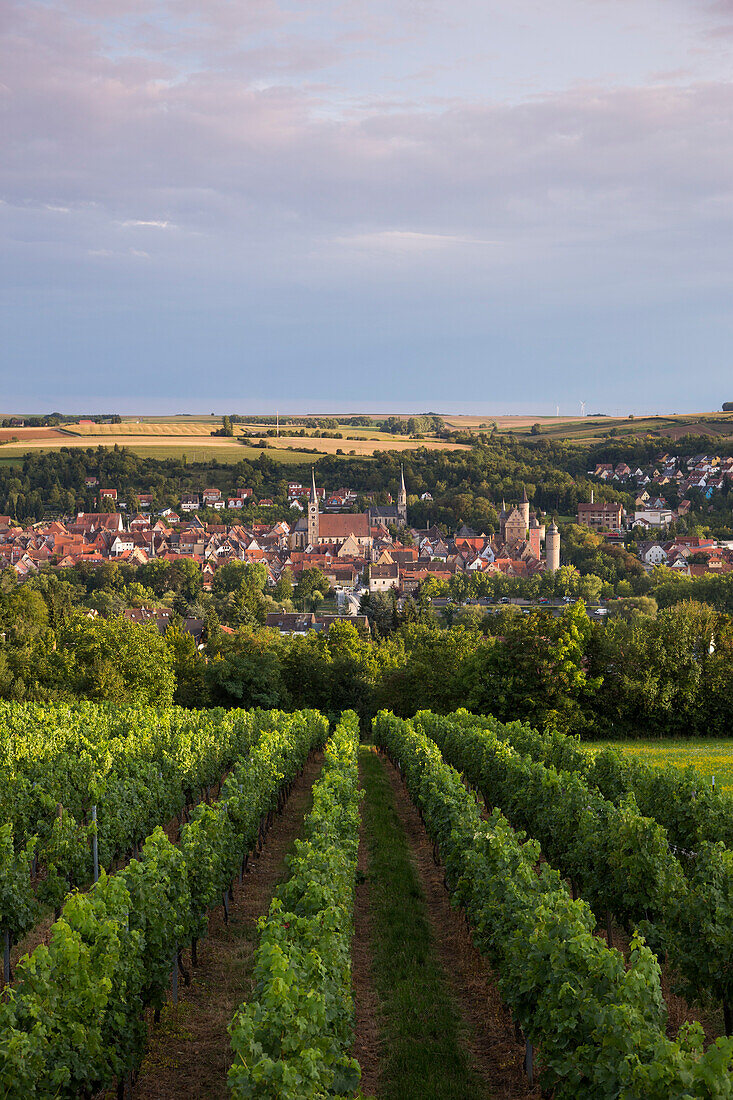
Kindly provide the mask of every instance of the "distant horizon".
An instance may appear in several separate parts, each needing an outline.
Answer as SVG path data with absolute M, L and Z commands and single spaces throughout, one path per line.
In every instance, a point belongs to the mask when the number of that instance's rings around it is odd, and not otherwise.
M 612 419 L 633 417 L 644 418 L 699 415 L 704 416 L 722 413 L 722 403 L 716 408 L 706 410 L 698 408 L 650 411 L 626 406 L 623 411 L 600 409 L 587 410 L 584 416 L 578 411 L 564 411 L 561 405 L 559 415 L 554 412 L 539 411 L 535 408 L 504 406 L 500 409 L 473 406 L 469 408 L 462 404 L 451 407 L 438 405 L 416 406 L 396 403 L 388 407 L 366 404 L 346 407 L 342 405 L 292 407 L 281 410 L 265 402 L 251 403 L 247 408 L 233 399 L 226 407 L 214 411 L 198 408 L 192 411 L 149 406 L 119 407 L 110 402 L 102 403 L 91 402 L 82 406 L 64 402 L 50 403 L 39 408 L 17 407 L 0 410 L 0 417 L 46 416 L 56 411 L 64 416 L 89 416 L 119 415 L 126 418 L 143 417 L 155 417 L 165 419 L 181 417 L 196 418 L 219 418 L 227 415 L 258 416 L 278 416 L 348 417 L 366 415 L 381 418 L 393 415 L 408 416 L 432 413 L 445 416 L 519 418 L 534 417 L 555 420 L 607 417 Z

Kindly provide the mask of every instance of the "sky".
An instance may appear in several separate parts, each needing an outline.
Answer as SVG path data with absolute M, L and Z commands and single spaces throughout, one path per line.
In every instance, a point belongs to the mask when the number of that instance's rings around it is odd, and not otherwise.
M 5 0 L 0 7 L 0 411 L 120 412 L 409 411 L 577 413 L 673 412 L 714 409 L 733 396 L 733 0 L 200 0 Z

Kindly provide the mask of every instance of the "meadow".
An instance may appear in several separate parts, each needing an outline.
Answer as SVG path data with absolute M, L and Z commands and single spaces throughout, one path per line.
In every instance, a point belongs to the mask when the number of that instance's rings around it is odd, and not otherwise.
M 725 790 L 733 792 L 733 739 L 688 740 L 657 740 L 614 742 L 608 741 L 583 744 L 591 751 L 595 752 L 607 747 L 612 747 L 627 755 L 633 756 L 655 766 L 671 765 L 681 768 L 691 765 L 710 783 L 715 776 L 716 790 Z

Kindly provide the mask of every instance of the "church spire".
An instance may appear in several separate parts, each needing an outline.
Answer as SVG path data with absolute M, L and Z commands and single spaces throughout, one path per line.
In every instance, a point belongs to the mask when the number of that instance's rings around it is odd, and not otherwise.
M 309 499 L 307 521 L 307 544 L 315 548 L 318 546 L 320 529 L 319 510 L 314 468 L 312 468 L 312 484 Z
M 402 525 L 407 525 L 407 496 L 404 477 L 404 467 L 401 463 L 401 476 L 397 502 L 397 512 Z

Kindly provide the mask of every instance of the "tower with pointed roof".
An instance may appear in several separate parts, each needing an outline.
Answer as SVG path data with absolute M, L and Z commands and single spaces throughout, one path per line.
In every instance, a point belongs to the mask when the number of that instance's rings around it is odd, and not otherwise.
M 403 525 L 407 526 L 407 495 L 404 477 L 404 466 L 401 464 L 401 478 L 397 501 L 397 508 L 398 514 Z
M 318 498 L 315 480 L 315 471 L 312 467 L 312 484 L 308 504 L 307 527 L 307 543 L 315 548 L 318 544 L 320 522 L 319 519 L 319 511 Z
M 523 486 L 523 492 L 522 501 L 519 506 L 519 510 L 523 520 L 525 530 L 528 530 L 530 526 L 530 506 L 526 491 L 526 486 Z
M 554 518 L 547 531 L 545 548 L 546 556 L 546 571 L 550 572 L 554 572 L 558 570 L 560 566 L 560 533 L 554 520 Z

